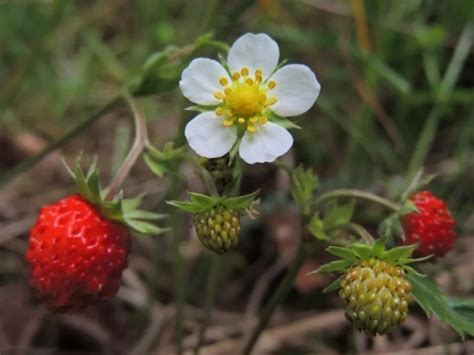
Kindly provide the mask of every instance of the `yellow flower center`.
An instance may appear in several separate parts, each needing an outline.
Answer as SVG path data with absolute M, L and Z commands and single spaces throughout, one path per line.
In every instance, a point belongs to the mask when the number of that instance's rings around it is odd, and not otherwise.
M 227 78 L 223 77 L 218 81 L 223 87 L 223 91 L 217 91 L 213 94 L 217 99 L 221 100 L 221 104 L 217 107 L 215 111 L 218 117 L 223 119 L 223 126 L 230 127 L 236 123 L 246 126 L 247 131 L 252 133 L 255 132 L 258 124 L 265 124 L 268 120 L 266 116 L 266 109 L 277 101 L 275 97 L 270 95 L 269 91 L 276 87 L 276 82 L 272 80 L 262 83 L 262 74 L 261 70 L 256 70 L 253 77 L 249 76 L 249 69 L 244 67 L 240 72 L 234 72 L 232 75 L 232 81 L 229 83 Z

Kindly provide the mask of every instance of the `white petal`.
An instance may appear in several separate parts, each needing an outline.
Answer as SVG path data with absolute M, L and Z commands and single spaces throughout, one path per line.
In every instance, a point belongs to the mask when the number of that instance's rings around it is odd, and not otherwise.
M 298 64 L 287 65 L 278 70 L 270 79 L 276 81 L 276 87 L 268 93 L 277 98 L 277 102 L 271 106 L 272 111 L 281 116 L 287 117 L 296 116 L 304 113 L 312 107 L 320 92 L 321 87 L 315 75 L 311 69 L 304 65 Z
M 237 138 L 237 131 L 235 127 L 226 127 L 222 125 L 222 119 L 217 117 L 214 112 L 205 112 L 198 115 L 187 124 L 185 130 L 185 135 L 189 145 L 198 155 L 209 158 L 215 158 L 223 156 L 230 151 Z
M 231 72 L 240 71 L 243 67 L 247 67 L 253 77 L 254 71 L 258 69 L 262 70 L 264 80 L 270 75 L 277 66 L 279 58 L 279 48 L 276 42 L 267 35 L 262 33 L 258 34 L 247 33 L 238 38 L 231 47 L 228 56 L 228 64 Z
M 239 148 L 239 153 L 243 160 L 249 164 L 271 162 L 288 151 L 291 147 L 293 143 L 293 137 L 286 129 L 279 125 L 271 122 L 266 123 L 258 126 L 256 132 L 252 133 L 246 132 L 244 135 Z
M 195 58 L 183 72 L 179 83 L 181 91 L 185 97 L 196 104 L 207 105 L 217 105 L 222 101 L 215 98 L 213 93 L 216 91 L 222 91 L 223 87 L 219 83 L 219 79 L 224 76 L 229 82 L 230 80 L 227 72 L 221 64 L 214 60 L 206 58 Z

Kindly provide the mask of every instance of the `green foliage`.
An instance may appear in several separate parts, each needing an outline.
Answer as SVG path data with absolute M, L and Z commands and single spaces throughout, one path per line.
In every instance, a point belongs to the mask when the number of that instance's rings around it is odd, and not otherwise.
M 337 229 L 346 225 L 350 222 L 354 211 L 355 202 L 350 202 L 343 205 L 339 206 L 335 203 L 330 206 L 322 219 L 319 214 L 320 213 L 316 213 L 311 219 L 308 225 L 308 228 L 312 235 L 319 239 L 324 240 L 329 240 L 331 236 Z
M 186 146 L 184 146 L 177 148 L 174 147 L 174 142 L 167 142 L 164 146 L 162 151 L 159 150 L 150 145 L 146 147 L 146 150 L 143 155 L 143 159 L 151 171 L 157 176 L 161 178 L 166 174 L 179 175 L 177 171 L 177 167 L 181 161 L 185 158 L 186 154 Z
M 474 319 L 472 315 L 474 301 L 472 299 L 468 300 L 464 300 L 449 298 L 442 293 L 434 281 L 428 277 L 421 276 L 412 272 L 408 272 L 407 276 L 412 285 L 413 291 L 413 295 L 418 304 L 420 305 L 427 315 L 433 314 L 442 321 L 448 324 L 464 339 L 466 333 L 474 337 Z
M 303 214 L 308 215 L 310 212 L 311 202 L 313 198 L 315 192 L 319 185 L 318 178 L 311 169 L 305 169 L 303 165 L 299 165 L 291 174 L 291 192 L 294 199 L 297 203 L 301 210 Z

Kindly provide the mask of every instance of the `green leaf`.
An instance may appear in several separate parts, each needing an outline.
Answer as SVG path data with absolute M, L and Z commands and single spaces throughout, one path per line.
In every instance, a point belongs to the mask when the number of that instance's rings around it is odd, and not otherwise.
M 227 207 L 229 208 L 238 210 L 239 209 L 246 209 L 251 207 L 255 199 L 259 192 L 259 190 L 256 191 L 245 195 L 224 199 L 222 203 Z
M 378 238 L 373 246 L 373 255 L 379 258 L 382 258 L 385 252 L 385 246 L 387 242 L 387 237 L 385 236 L 381 236 L 383 237 Z
M 466 318 L 466 312 L 462 312 L 454 307 L 452 302 L 450 303 L 446 296 L 442 293 L 435 282 L 431 278 L 423 277 L 409 271 L 406 276 L 411 283 L 413 288 L 412 292 L 415 299 L 425 312 L 428 315 L 432 313 L 440 320 L 448 324 L 464 339 L 466 333 L 470 335 L 474 336 L 474 322 L 471 317 Z
M 336 290 L 340 288 L 341 287 L 340 283 L 343 277 L 344 276 L 341 276 L 335 280 L 329 285 L 325 288 L 323 289 L 323 293 L 325 293 L 325 294 Z
M 153 173 L 160 178 L 163 177 L 167 169 L 165 164 L 154 159 L 152 157 L 149 153 L 143 153 L 143 158 L 146 164 Z
M 328 253 L 339 257 L 345 259 L 352 261 L 354 261 L 358 259 L 358 255 L 354 250 L 347 248 L 335 246 L 331 246 L 326 249 Z
M 161 214 L 143 210 L 134 210 L 124 214 L 124 218 L 128 219 L 141 220 L 158 220 L 166 218 L 168 216 L 165 214 Z
M 324 229 L 329 230 L 345 224 L 349 223 L 352 217 L 354 209 L 354 202 L 350 202 L 341 206 L 335 206 L 329 210 L 326 214 L 324 218 Z
M 352 266 L 352 262 L 347 260 L 336 260 L 321 266 L 316 270 L 309 274 L 320 273 L 344 272 L 351 264 Z
M 373 253 L 373 251 L 372 247 L 366 244 L 364 244 L 356 242 L 356 243 L 351 244 L 350 246 L 357 254 L 361 259 L 367 259 L 371 257 Z
M 291 174 L 291 192 L 294 199 L 299 206 L 304 215 L 308 215 L 310 212 L 311 202 L 313 198 L 314 194 L 316 190 L 319 185 L 318 178 L 311 169 L 304 169 L 303 165 L 299 165 Z
M 270 121 L 275 123 L 285 128 L 290 129 L 301 129 L 301 127 L 292 121 L 285 117 L 282 117 L 277 115 L 271 111 L 267 115 Z
M 312 235 L 318 239 L 322 240 L 326 240 L 330 239 L 330 238 L 327 234 L 324 229 L 324 224 L 321 218 L 317 215 L 313 216 L 313 217 L 308 225 L 308 229 Z

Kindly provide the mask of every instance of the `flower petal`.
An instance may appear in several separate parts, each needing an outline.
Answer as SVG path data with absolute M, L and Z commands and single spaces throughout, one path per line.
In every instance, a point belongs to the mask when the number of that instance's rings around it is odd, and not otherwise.
M 185 97 L 196 104 L 207 105 L 217 105 L 222 101 L 213 96 L 215 91 L 220 91 L 224 88 L 219 84 L 219 79 L 224 76 L 229 82 L 230 80 L 228 74 L 224 67 L 218 62 L 214 60 L 206 58 L 195 58 L 183 72 L 179 83 L 181 91 Z
M 293 143 L 293 137 L 286 129 L 279 125 L 271 122 L 266 123 L 258 126 L 256 132 L 252 133 L 246 132 L 244 135 L 240 145 L 239 152 L 242 159 L 249 164 L 271 162 L 288 151 L 291 147 Z
M 217 117 L 214 112 L 210 111 L 199 114 L 186 125 L 185 131 L 185 135 L 189 145 L 198 155 L 208 158 L 215 158 L 223 156 L 230 151 L 237 138 L 237 131 L 235 127 L 224 127 L 222 124 L 222 120 Z
M 260 33 L 261 34 L 246 33 L 240 37 L 235 41 L 230 49 L 228 56 L 228 64 L 231 72 L 240 71 L 242 67 L 246 67 L 250 70 L 251 76 L 258 69 L 262 70 L 263 78 L 267 78 L 277 66 L 279 58 L 279 48 L 276 42 L 266 34 Z
M 277 102 L 271 106 L 272 111 L 281 116 L 287 117 L 296 116 L 304 113 L 311 108 L 319 95 L 321 87 L 313 71 L 307 66 L 299 64 L 287 65 L 278 70 L 270 79 L 276 82 L 276 86 L 273 90 L 269 91 L 269 95 L 273 95 L 277 98 Z

